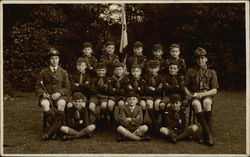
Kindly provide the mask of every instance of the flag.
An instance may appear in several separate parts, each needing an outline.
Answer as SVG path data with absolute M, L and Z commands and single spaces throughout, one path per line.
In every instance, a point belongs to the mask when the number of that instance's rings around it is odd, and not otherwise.
M 125 10 L 125 4 L 122 4 L 122 15 L 121 19 L 122 27 L 121 37 L 120 46 L 119 52 L 122 53 L 124 48 L 128 45 L 127 29 L 126 19 Z

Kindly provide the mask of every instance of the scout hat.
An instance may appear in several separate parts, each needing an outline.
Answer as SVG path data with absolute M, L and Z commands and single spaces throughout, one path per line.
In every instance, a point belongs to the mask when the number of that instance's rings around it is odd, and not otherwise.
M 72 100 L 75 100 L 84 99 L 84 98 L 83 94 L 79 92 L 75 92 L 72 97 Z
M 101 62 L 99 64 L 98 62 L 95 68 L 96 69 L 106 69 L 107 68 L 105 63 Z
M 173 103 L 178 102 L 176 101 L 181 101 L 181 96 L 178 94 L 172 94 L 170 98 L 170 102 Z
M 82 49 L 89 47 L 93 48 L 92 47 L 92 44 L 89 42 L 84 42 L 82 45 Z
M 134 48 L 136 48 L 143 47 L 143 43 L 138 41 L 137 40 L 134 44 Z
M 138 99 L 139 95 L 133 92 L 129 92 L 127 96 L 128 97 L 137 97 Z
M 58 50 L 53 47 L 51 48 L 50 49 L 47 56 L 49 58 L 52 56 L 60 56 L 61 55 Z
M 174 44 L 176 43 L 172 44 L 169 46 L 169 48 L 170 50 L 174 48 L 179 48 L 180 49 L 181 48 L 179 44 Z
M 87 64 L 88 63 L 87 59 L 83 58 L 84 57 L 79 57 L 76 61 L 76 63 L 82 63 L 83 62 Z
M 148 65 L 148 67 L 153 68 L 160 66 L 160 62 L 157 60 L 149 60 Z
M 161 44 L 155 44 L 153 47 L 153 51 L 162 50 L 163 50 L 163 48 Z
M 207 55 L 207 53 L 205 49 L 201 47 L 197 47 L 199 48 L 196 48 L 194 52 L 196 57 L 205 56 Z

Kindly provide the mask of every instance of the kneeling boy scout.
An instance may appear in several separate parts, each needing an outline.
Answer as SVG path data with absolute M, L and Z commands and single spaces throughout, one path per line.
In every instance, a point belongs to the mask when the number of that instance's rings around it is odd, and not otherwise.
M 120 115 L 120 126 L 118 126 L 117 130 L 122 136 L 119 140 L 118 138 L 119 141 L 124 139 L 124 137 L 130 139 L 137 141 L 148 141 L 151 139 L 148 137 L 142 137 L 147 131 L 148 129 L 147 125 L 142 125 L 143 121 L 142 109 L 141 107 L 137 105 L 138 101 L 138 95 L 134 93 L 129 93 L 127 97 L 127 101 L 128 105 L 126 105 L 121 108 Z
M 70 85 L 67 71 L 60 67 L 59 64 L 60 54 L 55 48 L 51 48 L 48 54 L 49 64 L 49 66 L 41 71 L 36 84 L 35 88 L 36 92 L 39 97 L 39 106 L 41 106 L 43 110 L 44 116 L 44 118 L 48 121 L 50 125 L 47 131 L 43 134 L 42 139 L 46 140 L 52 137 L 59 129 L 62 121 L 63 121 L 64 117 L 64 111 L 67 99 L 70 93 Z M 52 108 L 50 107 L 55 106 Z

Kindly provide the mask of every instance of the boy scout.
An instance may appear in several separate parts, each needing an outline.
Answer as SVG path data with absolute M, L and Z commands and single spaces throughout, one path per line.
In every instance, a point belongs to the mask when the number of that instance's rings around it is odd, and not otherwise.
M 169 63 L 169 70 L 168 74 L 164 76 L 164 81 L 163 86 L 165 94 L 165 96 L 163 97 L 159 107 L 161 113 L 162 119 L 163 122 L 164 118 L 163 118 L 166 105 L 168 105 L 170 101 L 170 95 L 175 94 L 177 94 L 181 96 L 181 97 L 183 101 L 185 93 L 184 90 L 185 84 L 185 80 L 184 76 L 178 73 L 179 71 L 179 65 L 177 61 L 173 60 Z
M 76 92 L 80 92 L 84 94 L 84 95 L 88 97 L 90 96 L 90 77 L 87 73 L 86 70 L 87 66 L 87 62 L 89 62 L 84 58 L 81 57 L 77 59 L 76 64 L 76 72 L 72 74 L 70 74 L 70 77 L 71 89 L 73 93 Z M 84 106 L 86 107 L 86 98 L 85 96 L 84 102 Z M 69 105 L 68 107 L 70 107 Z
M 169 48 L 169 50 L 170 58 L 166 59 L 166 63 L 167 67 L 168 70 L 169 63 L 173 60 L 177 61 L 179 65 L 180 68 L 179 73 L 185 75 L 186 71 L 186 67 L 185 60 L 179 57 L 179 56 L 181 52 L 180 49 L 182 48 L 177 44 L 171 44 Z
M 175 143 L 179 140 L 183 139 L 187 137 L 195 134 L 198 130 L 198 126 L 194 124 L 187 127 L 186 126 L 186 121 L 185 108 L 181 108 L 182 102 L 181 96 L 177 94 L 173 94 L 172 96 L 171 94 L 170 105 L 171 106 L 167 107 L 164 117 L 165 119 L 163 124 L 159 131 L 164 135 L 171 138 L 171 142 Z
M 195 110 L 195 112 L 200 123 L 203 129 L 204 138 L 203 139 L 204 143 L 210 146 L 213 145 L 213 141 L 212 136 L 210 131 L 211 123 L 210 125 L 211 119 L 211 112 L 213 100 L 213 96 L 217 94 L 217 90 L 219 86 L 218 83 L 217 75 L 215 71 L 208 68 L 207 65 L 208 58 L 206 56 L 206 50 L 200 47 L 198 47 L 195 51 L 195 52 L 197 67 L 188 69 L 186 76 L 186 84 L 187 88 L 185 88 L 186 95 L 187 94 L 191 99 L 190 101 Z
M 139 104 L 142 108 L 143 112 L 143 117 L 145 116 L 146 108 L 145 90 L 145 82 L 144 78 L 141 77 L 142 71 L 141 65 L 135 64 L 131 66 L 131 76 L 128 80 L 127 91 L 129 92 L 133 92 L 139 95 L 139 100 L 140 98 Z
M 103 53 L 100 57 L 100 62 L 102 62 L 106 64 L 107 66 L 107 76 L 110 76 L 108 77 L 112 76 L 113 72 L 113 65 L 118 62 L 119 62 L 119 58 L 115 53 L 115 43 L 112 41 L 108 41 L 105 45 L 105 50 L 104 55 Z
M 67 97 L 70 93 L 70 85 L 67 71 L 60 67 L 59 64 L 60 56 L 59 58 L 60 53 L 54 48 L 51 48 L 48 54 L 49 64 L 49 66 L 41 71 L 36 84 L 35 88 L 36 92 L 39 97 L 39 104 L 42 108 L 44 114 L 44 118 L 50 123 L 50 125 L 47 131 L 43 134 L 42 139 L 46 140 L 52 137 L 58 130 L 60 128 L 61 122 L 64 118 L 64 111 L 67 99 Z
M 96 72 L 97 76 L 92 79 L 91 82 L 90 88 L 91 90 L 91 94 L 92 94 L 90 98 L 89 108 L 90 110 L 97 119 L 100 119 L 101 115 L 102 117 L 104 113 L 106 113 L 107 108 L 108 94 L 108 85 L 110 81 L 110 79 L 106 76 L 107 70 L 106 64 L 102 63 L 98 63 L 96 66 Z M 96 107 L 99 103 L 101 106 L 101 112 L 99 116 L 99 114 L 96 110 Z
M 154 131 L 158 130 L 158 125 L 157 121 L 159 114 L 159 105 L 161 101 L 161 99 L 163 95 L 163 80 L 162 76 L 158 74 L 158 73 L 160 69 L 160 64 L 158 60 L 149 60 L 148 64 L 148 68 L 149 74 L 148 73 L 145 77 L 145 93 L 148 110 L 149 115 L 152 121 Z M 154 109 L 155 107 L 155 111 Z
M 94 68 L 97 63 L 97 60 L 95 56 L 93 56 L 93 48 L 92 44 L 88 42 L 84 42 L 82 46 L 82 59 L 83 57 L 86 61 L 88 71 L 89 69 L 91 73 L 94 73 Z
M 142 110 L 140 106 L 137 106 L 138 100 L 138 95 L 134 93 L 129 93 L 127 97 L 127 102 L 128 104 L 121 108 L 120 117 L 120 123 L 121 125 L 117 127 L 117 132 L 121 134 L 123 136 L 119 138 L 118 141 L 124 140 L 124 138 L 123 137 L 137 141 L 148 141 L 151 139 L 148 137 L 141 137 L 147 132 L 148 128 L 147 125 L 142 125 L 143 121 L 142 112 Z
M 128 83 L 128 80 L 126 76 L 124 76 L 124 65 L 121 63 L 116 63 L 114 66 L 114 73 L 110 79 L 109 88 L 108 87 L 109 93 L 108 108 L 110 117 L 112 122 L 114 123 L 114 108 L 116 102 L 119 108 L 125 104 L 126 88 L 125 88 Z
M 163 60 L 162 54 L 163 56 L 163 48 L 161 44 L 155 44 L 153 47 L 153 60 L 158 60 L 160 63 L 160 69 L 159 73 L 162 74 L 164 73 L 165 66 L 166 62 L 164 58 Z
M 147 58 L 143 55 L 142 51 L 143 53 L 143 43 L 142 43 L 138 41 L 137 40 L 134 44 L 133 48 L 133 52 L 134 52 L 133 56 L 130 56 L 128 59 L 126 64 L 128 69 L 131 69 L 131 66 L 134 64 L 138 64 L 140 65 L 142 69 L 144 69 L 146 64 L 146 60 Z
M 87 135 L 89 136 L 91 132 L 93 132 L 95 129 L 95 125 L 93 124 L 89 124 L 89 120 L 88 111 L 82 104 L 84 99 L 85 99 L 83 95 L 79 92 L 75 92 L 72 97 L 73 103 L 73 107 L 68 109 L 67 111 L 66 122 L 66 126 L 62 126 L 60 129 L 64 134 L 68 134 L 65 136 L 63 136 L 63 140 L 66 140 L 80 138 Z

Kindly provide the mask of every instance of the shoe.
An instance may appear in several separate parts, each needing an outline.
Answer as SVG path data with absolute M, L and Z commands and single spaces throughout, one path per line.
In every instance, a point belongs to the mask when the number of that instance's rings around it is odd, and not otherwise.
M 151 140 L 150 137 L 146 136 L 145 137 L 141 137 L 141 141 L 150 141 Z
M 46 141 L 47 139 L 48 141 L 49 137 L 47 134 L 43 134 L 42 136 L 42 140 Z
M 173 136 L 170 136 L 170 139 L 171 143 L 176 144 L 177 140 L 175 136 L 171 135 Z
M 52 137 L 51 138 L 52 140 L 56 140 L 57 138 L 57 133 L 54 133 Z
M 117 140 L 117 142 L 121 142 L 125 140 L 123 136 L 119 136 Z
M 73 139 L 74 136 L 72 136 L 64 135 L 62 138 L 63 141 L 65 141 Z
M 213 140 L 211 135 L 210 134 L 207 138 L 207 140 L 205 142 L 206 145 L 209 146 L 213 146 L 214 145 Z
M 84 136 L 86 139 L 89 139 L 93 136 L 90 134 L 91 133 L 87 134 Z

